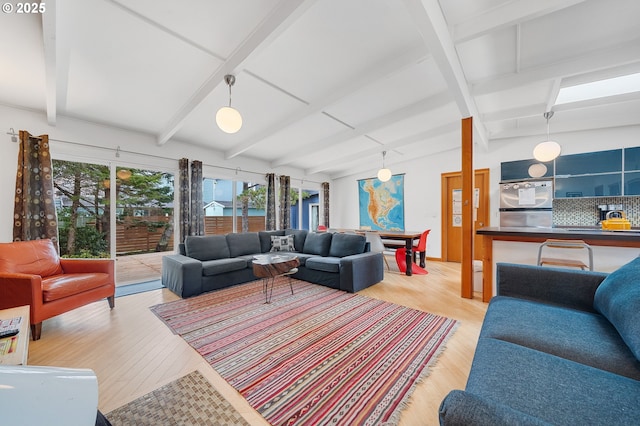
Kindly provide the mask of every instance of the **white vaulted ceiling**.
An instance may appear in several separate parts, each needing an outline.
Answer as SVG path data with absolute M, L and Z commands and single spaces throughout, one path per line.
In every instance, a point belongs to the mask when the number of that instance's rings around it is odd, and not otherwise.
M 303 169 L 307 177 L 319 172 L 335 178 L 379 167 L 384 149 L 388 165 L 458 147 L 459 135 L 460 118 L 474 116 L 475 141 L 485 150 L 495 141 L 545 133 L 544 111 L 554 109 L 553 131 L 559 132 L 640 124 L 640 95 L 634 94 L 553 106 L 559 88 L 604 78 L 640 72 L 640 2 L 636 0 L 196 0 L 48 0 L 45 14 L 21 15 L 14 13 L 0 15 L 0 104 L 43 111 L 52 126 L 61 115 L 153 134 L 160 149 L 167 144 L 198 145 L 224 154 L 225 158 L 259 158 L 276 167 L 288 165 Z M 236 75 L 232 104 L 242 113 L 244 124 L 239 133 L 228 135 L 217 129 L 214 116 L 218 108 L 228 103 L 228 89 L 223 80 L 224 74 Z

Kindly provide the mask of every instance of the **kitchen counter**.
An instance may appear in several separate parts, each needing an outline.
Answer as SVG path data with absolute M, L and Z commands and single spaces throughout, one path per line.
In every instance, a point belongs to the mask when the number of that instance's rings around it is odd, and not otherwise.
M 548 239 L 580 239 L 592 246 L 594 253 L 594 270 L 605 272 L 611 272 L 636 257 L 640 254 L 640 229 L 613 231 L 604 231 L 597 227 L 557 227 L 549 228 L 527 227 L 489 227 L 476 230 L 477 234 L 483 236 L 484 249 L 483 254 L 483 301 L 488 302 L 496 292 L 494 279 L 495 263 L 504 262 L 528 264 L 537 264 L 537 252 L 541 243 Z
M 477 235 L 484 235 L 504 239 L 511 239 L 508 237 L 515 237 L 521 241 L 528 240 L 535 241 L 552 238 L 559 239 L 580 239 L 592 245 L 605 245 L 626 246 L 627 242 L 629 247 L 640 247 L 640 229 L 605 231 L 597 227 L 555 227 L 551 228 L 535 227 L 487 227 L 476 230 Z

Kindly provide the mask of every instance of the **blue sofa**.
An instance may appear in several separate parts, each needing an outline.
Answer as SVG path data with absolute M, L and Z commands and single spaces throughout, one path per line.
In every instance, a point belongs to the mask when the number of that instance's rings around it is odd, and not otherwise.
M 295 254 L 301 260 L 297 271 L 292 277 L 302 280 L 350 292 L 356 292 L 382 281 L 384 272 L 382 254 L 371 252 L 365 237 L 360 235 L 345 234 L 319 233 L 291 229 L 286 230 L 240 233 L 231 233 L 226 235 L 194 236 L 187 237 L 184 244 L 180 244 L 178 254 L 164 256 L 162 260 L 162 284 L 181 297 L 190 297 L 203 293 L 258 279 L 253 274 L 252 261 L 255 255 L 263 254 L 276 249 L 281 253 Z
M 640 256 L 609 275 L 602 273 L 510 264 L 497 264 L 498 295 L 491 300 L 485 317 L 465 390 L 454 390 L 445 397 L 440 408 L 440 424 L 445 425 L 590 425 L 640 425 Z

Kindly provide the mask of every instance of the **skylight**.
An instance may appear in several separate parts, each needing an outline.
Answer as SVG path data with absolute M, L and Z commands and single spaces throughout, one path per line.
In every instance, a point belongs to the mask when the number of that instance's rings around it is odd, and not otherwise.
M 637 73 L 608 79 L 562 88 L 560 90 L 557 98 L 555 104 L 562 104 L 606 97 L 631 93 L 636 92 L 640 92 L 640 73 Z

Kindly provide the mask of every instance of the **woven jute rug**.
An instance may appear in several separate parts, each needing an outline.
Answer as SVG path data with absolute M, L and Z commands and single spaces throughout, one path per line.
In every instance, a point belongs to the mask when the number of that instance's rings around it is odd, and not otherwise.
M 248 425 L 241 415 L 221 396 L 197 370 L 187 375 L 106 414 L 107 419 L 115 426 L 148 425 L 182 425 L 186 426 L 205 425 L 225 426 Z
M 396 424 L 417 383 L 426 377 L 458 323 L 454 320 L 390 303 L 305 282 L 281 277 L 274 283 L 271 303 L 266 304 L 261 280 L 151 307 L 152 311 L 185 340 L 272 425 L 324 425 L 339 426 L 368 425 L 375 426 Z

